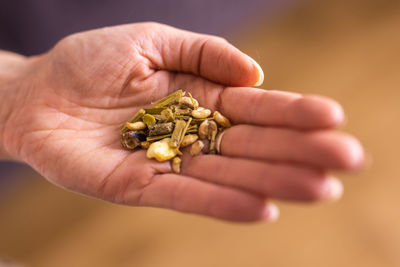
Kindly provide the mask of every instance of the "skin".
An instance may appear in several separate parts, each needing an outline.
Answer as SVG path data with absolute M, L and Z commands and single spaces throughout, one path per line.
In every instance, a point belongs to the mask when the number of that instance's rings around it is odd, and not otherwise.
M 265 200 L 272 198 L 289 201 L 309 201 L 334 200 L 340 197 L 342 188 L 339 181 L 328 174 L 329 170 L 355 170 L 363 163 L 363 149 L 355 138 L 335 130 L 343 121 L 343 112 L 338 102 L 319 96 L 303 96 L 299 94 L 258 89 L 249 87 L 262 82 L 263 73 L 254 61 L 221 38 L 193 33 L 154 23 L 138 23 L 107 28 L 74 34 L 60 41 L 53 49 L 42 55 L 28 58 L 5 52 L 0 53 L 3 62 L 0 68 L 0 158 L 17 160 L 27 163 L 51 182 L 66 189 L 108 201 L 127 205 L 160 207 L 233 221 L 276 220 L 277 207 Z M 147 159 L 143 150 L 132 152 L 121 148 L 119 132 L 121 123 L 128 120 L 138 109 L 176 90 L 188 90 L 204 107 L 220 111 L 236 125 L 226 131 L 221 142 L 222 155 L 183 156 L 181 175 L 172 173 L 170 163 Z

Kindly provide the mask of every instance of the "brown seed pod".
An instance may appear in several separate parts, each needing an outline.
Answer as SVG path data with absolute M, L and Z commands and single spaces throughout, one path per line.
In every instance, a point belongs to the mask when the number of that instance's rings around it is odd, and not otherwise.
M 188 146 L 192 144 L 196 141 L 198 140 L 198 135 L 194 134 L 188 134 L 190 135 L 185 135 L 181 143 L 180 148 L 183 148 Z
M 198 108 L 192 111 L 191 115 L 195 118 L 199 119 L 203 119 L 209 117 L 211 114 L 211 110 L 210 110 L 202 107 L 198 107 Z
M 180 173 L 181 159 L 179 157 L 175 157 L 172 159 L 171 166 L 173 171 L 178 174 Z
M 219 112 L 217 111 L 216 110 L 213 114 L 213 117 L 216 122 L 221 126 L 225 128 L 227 128 L 231 127 L 231 123 L 230 123 L 229 119 L 228 119 Z
M 195 156 L 199 154 L 202 150 L 204 147 L 204 143 L 201 141 L 199 140 L 197 141 L 193 144 L 192 145 L 190 150 L 190 154 L 193 156 Z

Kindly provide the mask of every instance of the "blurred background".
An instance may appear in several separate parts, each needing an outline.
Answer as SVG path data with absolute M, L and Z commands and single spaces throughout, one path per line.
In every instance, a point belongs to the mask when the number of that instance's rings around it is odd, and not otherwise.
M 374 0 L 210 1 L 148 1 L 158 5 L 151 7 L 135 6 L 130 13 L 114 7 L 111 17 L 107 17 L 105 6 L 81 11 L 79 3 L 99 3 L 95 1 L 70 1 L 62 9 L 67 13 L 57 18 L 60 28 L 48 23 L 55 17 L 45 16 L 57 7 L 49 1 L 45 8 L 23 0 L 10 5 L 0 4 L 0 34 L 7 37 L 0 40 L 1 48 L 28 54 L 44 52 L 63 36 L 74 31 L 135 20 L 154 20 L 197 31 L 222 35 L 260 63 L 265 73 L 264 88 L 330 96 L 343 104 L 347 114 L 347 122 L 343 129 L 359 137 L 367 151 L 369 164 L 362 172 L 354 175 L 339 173 L 345 184 L 345 195 L 340 202 L 308 205 L 281 203 L 281 218 L 276 224 L 233 224 L 202 217 L 158 209 L 122 207 L 67 192 L 50 184 L 28 167 L 14 163 L 0 163 L 0 259 L 18 262 L 27 266 L 175 266 L 273 266 L 288 267 L 333 266 L 400 267 L 400 170 L 397 153 L 400 148 L 400 126 L 396 124 L 400 118 L 400 0 Z M 97 24 L 85 16 L 91 12 L 105 19 Z M 12 15 L 23 4 L 28 5 L 21 17 Z M 7 23 L 15 26 L 15 32 L 1 31 Z M 42 35 L 24 34 L 32 30 L 32 27 Z M 76 13 L 76 17 L 68 17 L 68 12 Z

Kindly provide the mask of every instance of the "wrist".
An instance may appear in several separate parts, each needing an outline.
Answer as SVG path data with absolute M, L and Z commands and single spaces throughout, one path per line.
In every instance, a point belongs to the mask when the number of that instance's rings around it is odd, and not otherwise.
M 8 150 L 8 146 L 6 136 L 6 129 L 15 108 L 17 100 L 18 90 L 19 78 L 25 67 L 27 60 L 25 57 L 12 53 L 0 51 L 0 160 L 18 160 L 16 157 L 11 155 Z

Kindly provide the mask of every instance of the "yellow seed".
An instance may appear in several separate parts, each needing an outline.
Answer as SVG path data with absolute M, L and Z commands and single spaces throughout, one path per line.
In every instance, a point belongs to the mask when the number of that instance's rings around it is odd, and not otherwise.
M 200 107 L 192 111 L 192 116 L 195 118 L 199 119 L 203 119 L 209 117 L 211 114 L 211 110 L 203 108 L 204 107 Z
M 199 154 L 202 150 L 204 147 L 204 143 L 201 141 L 199 140 L 197 141 L 193 144 L 192 145 L 190 150 L 190 154 L 193 156 L 195 156 Z
M 172 160 L 171 164 L 172 170 L 176 173 L 180 173 L 181 159 L 178 157 L 174 157 Z
M 196 141 L 197 141 L 198 137 L 198 135 L 194 134 L 188 134 L 190 135 L 185 135 L 181 143 L 180 148 L 183 148 L 188 146 L 192 144 Z
M 151 143 L 152 142 L 146 141 L 144 141 L 140 143 L 141 148 L 146 149 L 148 149 L 150 147 Z
M 199 138 L 202 139 L 206 139 L 208 135 L 209 125 L 209 120 L 204 120 L 200 125 L 198 130 Z
M 137 121 L 139 122 L 129 123 L 131 122 L 126 122 L 125 126 L 130 130 L 136 131 L 141 130 L 147 129 L 145 128 L 147 127 L 145 123 L 141 121 Z
M 170 138 L 165 138 L 160 141 L 155 142 L 150 145 L 148 149 L 146 154 L 147 158 L 154 158 L 159 161 L 165 161 L 170 159 L 176 156 L 177 152 L 177 149 L 170 147 L 169 144 Z
M 217 111 L 215 111 L 213 115 L 214 120 L 220 125 L 223 127 L 227 128 L 231 127 L 231 123 L 230 123 L 229 119 L 228 119 L 219 112 Z

